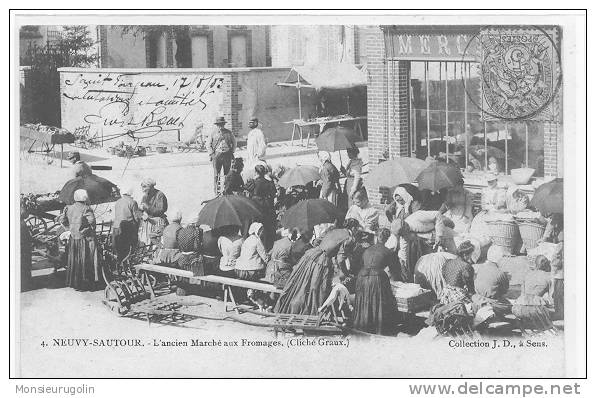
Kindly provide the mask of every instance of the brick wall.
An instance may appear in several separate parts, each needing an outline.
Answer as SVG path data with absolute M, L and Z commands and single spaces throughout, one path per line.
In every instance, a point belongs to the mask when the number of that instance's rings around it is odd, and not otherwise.
M 559 170 L 558 163 L 559 150 L 562 155 L 562 148 L 558 148 L 559 136 L 559 124 L 555 122 L 544 122 L 544 176 L 563 176 L 562 170 Z
M 367 49 L 367 65 L 368 75 L 367 102 L 369 166 L 371 172 L 382 157 L 383 153 L 388 146 L 387 131 L 387 121 L 385 116 L 386 106 L 387 88 L 386 81 L 387 77 L 385 61 L 385 53 L 383 33 L 379 27 L 371 27 L 366 31 Z M 374 205 L 380 203 L 381 196 L 380 192 L 369 192 L 369 198 Z
M 231 108 L 231 130 L 237 134 L 242 130 L 242 123 L 240 120 L 239 113 L 242 109 L 243 105 L 238 101 L 239 93 L 242 89 L 239 82 L 238 74 L 235 73 L 231 75 L 230 83 L 231 81 L 231 100 L 230 104 Z
M 403 156 L 410 156 L 409 137 L 410 120 L 409 75 L 409 70 L 410 64 L 406 61 L 396 61 L 388 63 L 388 83 L 387 87 L 388 93 L 389 128 L 388 130 L 389 156 L 391 159 Z
M 369 166 L 371 171 L 387 154 L 390 158 L 410 155 L 409 136 L 410 115 L 409 108 L 409 62 L 405 61 L 385 62 L 385 51 L 383 33 L 378 27 L 371 27 L 366 32 L 367 38 L 366 45 L 367 53 L 368 85 L 367 97 L 368 101 L 368 130 Z M 369 192 L 371 203 L 378 205 L 385 198 L 386 192 Z

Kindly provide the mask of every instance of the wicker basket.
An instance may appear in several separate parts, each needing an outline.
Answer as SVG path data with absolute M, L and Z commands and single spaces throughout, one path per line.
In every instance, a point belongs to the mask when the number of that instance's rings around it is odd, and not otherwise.
M 391 289 L 397 303 L 397 307 L 398 311 L 402 312 L 415 313 L 421 311 L 430 309 L 434 301 L 434 295 L 431 290 L 423 289 L 425 291 L 414 297 L 405 298 L 396 296 L 397 288 L 392 283 Z
M 519 230 L 520 235 L 523 242 L 526 250 L 535 248 L 538 244 L 538 240 L 541 239 L 544 233 L 546 226 L 536 222 L 518 220 L 517 222 Z
M 501 246 L 511 253 L 515 250 L 519 237 L 519 231 L 517 223 L 513 221 L 502 221 L 491 221 L 487 222 L 489 229 L 490 237 L 494 245 Z

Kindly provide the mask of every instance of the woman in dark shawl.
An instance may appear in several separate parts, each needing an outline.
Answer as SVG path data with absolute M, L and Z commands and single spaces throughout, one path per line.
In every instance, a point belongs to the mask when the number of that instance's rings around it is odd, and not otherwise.
M 395 299 L 391 290 L 389 278 L 384 269 L 389 267 L 392 279 L 401 280 L 400 266 L 394 253 L 385 247 L 385 243 L 392 234 L 387 228 L 381 228 L 377 234 L 377 243 L 366 250 L 363 254 L 364 267 L 359 273 L 356 280 L 354 311 L 354 328 L 370 333 L 381 334 L 390 334 L 394 331 L 397 311 Z
M 347 219 L 344 224 L 344 228 L 331 230 L 324 235 L 318 245 L 307 251 L 294 268 L 275 307 L 275 312 L 280 313 L 311 315 L 316 315 L 319 309 L 331 291 L 331 284 L 334 274 L 333 258 L 342 270 L 346 269 L 345 261 L 351 254 L 354 243 L 354 235 L 359 226 L 358 222 L 352 219 Z

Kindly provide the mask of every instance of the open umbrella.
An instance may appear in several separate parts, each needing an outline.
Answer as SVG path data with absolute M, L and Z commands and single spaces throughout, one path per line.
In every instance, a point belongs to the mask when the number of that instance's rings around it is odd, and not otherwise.
M 316 225 L 323 223 L 331 223 L 344 216 L 344 213 L 326 199 L 307 199 L 299 202 L 286 211 L 282 218 L 281 223 L 285 228 L 298 228 L 301 232 L 310 231 Z
M 394 187 L 401 184 L 414 182 L 422 170 L 424 170 L 429 164 L 423 160 L 417 158 L 405 157 L 389 160 L 381 163 L 374 168 L 365 179 L 364 183 L 367 188 L 388 187 Z
M 564 210 L 564 186 L 562 177 L 543 184 L 536 189 L 529 205 L 535 208 L 545 215 L 557 213 L 563 214 Z
M 108 202 L 112 200 L 118 195 L 113 194 L 117 192 L 117 186 L 108 180 L 93 174 L 80 176 L 70 180 L 64 185 L 59 194 L 59 200 L 68 205 L 74 203 L 74 192 L 77 190 L 82 189 L 86 190 L 89 198 L 89 204 L 96 204 Z
M 468 151 L 478 157 L 484 155 L 485 151 L 487 152 L 489 157 L 494 157 L 498 159 L 505 159 L 505 152 L 500 149 L 493 146 L 489 146 L 479 145 L 472 145 L 468 147 Z
M 310 182 L 320 180 L 320 175 L 318 167 L 305 165 L 295 167 L 285 172 L 279 180 L 279 185 L 285 188 L 289 188 L 293 186 L 301 185 L 305 185 Z
M 316 142 L 317 146 L 320 151 L 324 151 L 333 152 L 343 150 L 351 149 L 356 147 L 355 144 L 359 139 L 358 135 L 351 129 L 339 126 L 337 127 L 330 128 L 317 137 Z
M 208 201 L 200 211 L 198 220 L 199 224 L 207 225 L 214 229 L 224 226 L 228 226 L 233 225 L 242 227 L 246 223 L 255 220 L 260 220 L 263 216 L 257 204 L 252 200 L 243 196 L 235 195 L 224 195 Z
M 460 169 L 453 165 L 442 162 L 434 162 L 421 172 L 417 179 L 419 183 L 419 189 L 427 189 L 437 193 L 440 189 L 452 187 L 459 184 L 463 179 Z

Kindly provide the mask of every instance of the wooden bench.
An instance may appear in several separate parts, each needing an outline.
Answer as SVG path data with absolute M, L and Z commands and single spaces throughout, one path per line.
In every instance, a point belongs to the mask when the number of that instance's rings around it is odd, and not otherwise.
M 186 278 L 192 281 L 197 281 L 208 282 L 222 285 L 224 293 L 224 305 L 227 312 L 228 306 L 231 302 L 235 310 L 237 306 L 231 287 L 237 287 L 255 290 L 268 293 L 281 294 L 282 290 L 277 288 L 273 285 L 261 282 L 250 281 L 221 276 L 215 275 L 194 276 L 191 270 L 190 271 L 153 264 L 142 263 L 134 266 L 138 272 L 145 275 L 149 272 L 153 272 L 157 273 Z M 152 297 L 154 297 L 153 289 L 149 282 L 149 287 Z M 148 280 L 148 278 L 143 279 Z

